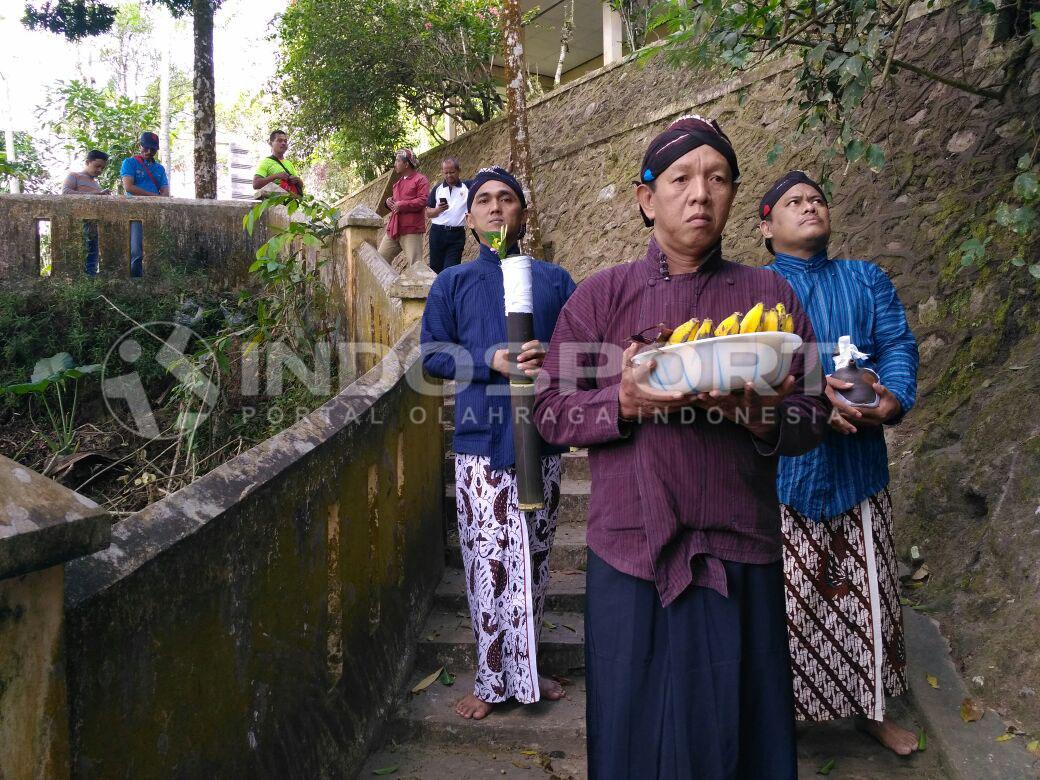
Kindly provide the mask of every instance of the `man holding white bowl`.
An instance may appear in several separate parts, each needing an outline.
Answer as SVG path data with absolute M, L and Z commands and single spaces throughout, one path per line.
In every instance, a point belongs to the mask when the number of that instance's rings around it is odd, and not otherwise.
M 543 439 L 554 444 L 588 447 L 592 481 L 589 515 L 586 623 L 587 727 L 589 778 L 793 778 L 797 777 L 792 689 L 785 623 L 780 523 L 775 477 L 779 455 L 798 455 L 816 446 L 825 431 L 829 406 L 817 376 L 815 349 L 804 349 L 794 356 L 789 375 L 773 390 L 748 384 L 736 392 L 696 386 L 701 392 L 653 389 L 648 382 L 655 363 L 632 361 L 655 322 L 673 327 L 693 317 L 721 322 L 733 313 L 781 303 L 793 318 L 793 332 L 810 345 L 816 339 L 791 287 L 776 274 L 723 260 L 721 240 L 740 176 L 734 149 L 715 121 L 684 116 L 651 141 L 640 168 L 636 196 L 642 217 L 654 231 L 644 258 L 607 268 L 581 283 L 561 312 L 539 379 L 535 419 Z
M 821 186 L 800 170 L 786 172 L 764 195 L 759 206 L 761 231 L 775 260 L 767 267 L 788 280 L 804 305 L 819 340 L 819 357 L 827 375 L 827 393 L 835 409 L 824 445 L 802 456 L 781 459 L 778 483 L 783 528 L 789 635 L 798 719 L 814 722 L 858 716 L 861 727 L 896 754 L 907 755 L 917 750 L 917 736 L 886 716 L 886 697 L 906 693 L 906 664 L 889 491 L 888 455 L 882 426 L 898 423 L 915 403 L 918 349 L 893 283 L 877 264 L 866 261 L 831 258 L 827 250 L 831 232 L 829 203 Z M 833 346 L 841 343 L 866 363 L 860 403 L 849 403 L 854 383 L 840 381 L 834 374 Z

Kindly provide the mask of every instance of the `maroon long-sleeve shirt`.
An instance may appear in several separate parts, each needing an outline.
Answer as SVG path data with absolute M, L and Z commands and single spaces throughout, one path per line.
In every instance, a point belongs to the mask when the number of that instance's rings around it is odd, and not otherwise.
M 587 536 L 588 546 L 615 569 L 655 583 L 665 607 L 693 583 L 728 594 L 723 560 L 756 564 L 773 562 L 781 558 L 781 537 L 775 484 L 778 455 L 800 455 L 820 443 L 830 408 L 819 385 L 815 341 L 811 326 L 789 284 L 777 274 L 723 260 L 720 253 L 694 273 L 662 277 L 660 249 L 652 238 L 645 258 L 601 271 L 580 284 L 560 314 L 543 366 L 534 416 L 541 435 L 552 444 L 588 447 L 592 480 Z M 797 387 L 778 407 L 779 435 L 773 444 L 757 439 L 744 427 L 697 408 L 632 425 L 619 421 L 620 354 L 631 342 L 631 335 L 660 321 L 673 327 L 694 316 L 719 322 L 734 311 L 746 311 L 761 300 L 768 309 L 781 301 L 794 318 L 795 330 L 810 347 L 798 350 L 792 365 Z
M 397 206 L 397 211 L 390 214 L 387 226 L 387 235 L 394 240 L 402 235 L 425 233 L 425 208 L 429 193 L 429 181 L 423 174 L 417 171 L 411 173 L 398 179 L 392 187 L 392 194 Z

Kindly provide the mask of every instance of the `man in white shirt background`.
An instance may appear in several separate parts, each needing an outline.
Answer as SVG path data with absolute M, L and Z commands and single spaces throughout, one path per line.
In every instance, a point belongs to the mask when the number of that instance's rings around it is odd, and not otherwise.
M 429 236 L 429 266 L 435 273 L 439 273 L 446 268 L 460 263 L 466 239 L 465 220 L 467 205 L 468 185 L 460 179 L 460 164 L 457 158 L 447 157 L 441 163 L 443 181 L 436 186 L 431 187 L 425 214 L 431 221 Z

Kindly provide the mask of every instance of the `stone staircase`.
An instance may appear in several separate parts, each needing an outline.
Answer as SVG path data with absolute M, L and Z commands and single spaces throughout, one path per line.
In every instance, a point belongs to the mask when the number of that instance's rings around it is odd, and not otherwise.
M 370 756 L 359 777 L 383 776 L 425 780 L 516 777 L 583 780 L 587 777 L 585 743 L 584 613 L 586 552 L 585 523 L 590 486 L 588 460 L 584 450 L 563 455 L 559 525 L 550 558 L 551 580 L 538 659 L 540 673 L 557 677 L 565 683 L 566 699 L 523 706 L 513 703 L 501 704 L 483 721 L 464 720 L 453 712 L 457 699 L 473 690 L 474 652 L 457 532 L 450 422 L 445 427 L 445 521 L 447 533 L 447 567 L 417 649 L 414 673 L 386 729 L 383 747 Z M 888 753 L 847 723 L 818 725 L 802 731 L 799 742 L 800 777 L 811 778 L 831 759 L 835 760 L 830 777 L 866 780 L 881 778 L 941 779 L 937 754 L 927 752 L 907 762 Z M 442 666 L 457 678 L 451 687 L 435 682 L 417 695 L 409 692 L 418 682 Z M 896 711 L 902 722 L 914 725 L 913 713 Z M 452 420 L 451 399 L 447 399 L 445 419 Z

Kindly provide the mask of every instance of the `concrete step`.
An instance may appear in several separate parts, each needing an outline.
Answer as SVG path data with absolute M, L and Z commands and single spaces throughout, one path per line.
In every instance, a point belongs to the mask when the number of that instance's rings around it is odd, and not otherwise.
M 370 757 L 358 777 L 371 778 L 377 770 L 396 769 L 389 777 L 393 780 L 518 780 L 548 780 L 553 777 L 563 780 L 587 780 L 585 754 L 551 758 L 546 753 L 530 755 L 535 749 L 500 748 L 476 746 L 431 746 L 421 742 L 410 742 L 398 745 L 391 743 Z M 542 760 L 544 754 L 551 764 L 543 769 Z
M 497 705 L 490 716 L 480 721 L 463 719 L 454 712 L 455 701 L 473 691 L 473 673 L 458 674 L 455 684 L 449 687 L 436 682 L 418 694 L 407 693 L 389 724 L 389 735 L 398 744 L 409 741 L 430 746 L 470 746 L 510 753 L 521 749 L 546 753 L 557 751 L 584 759 L 585 741 L 585 682 L 583 676 L 565 677 L 567 696 L 556 702 L 545 700 L 529 705 L 520 705 L 514 700 Z M 409 691 L 426 675 L 435 671 L 436 666 L 430 669 L 419 667 L 409 687 Z
M 548 759 L 553 767 L 545 773 L 573 780 L 585 780 L 585 679 L 579 675 L 570 679 L 565 700 L 524 706 L 511 702 L 497 707 L 485 721 L 467 721 L 454 714 L 454 702 L 471 691 L 472 676 L 460 674 L 451 688 L 435 683 L 419 695 L 408 695 L 388 725 L 387 744 L 370 758 L 360 776 L 366 777 L 379 768 L 399 767 L 392 777 L 428 780 L 458 780 L 462 778 L 541 777 L 541 761 Z M 947 777 L 938 752 L 932 748 L 905 759 L 879 747 L 874 740 L 856 728 L 852 720 L 798 725 L 799 779 L 814 779 L 819 769 L 833 760 L 834 766 L 830 776 L 847 780 L 942 780 Z M 898 723 L 915 731 L 920 727 L 912 712 L 893 699 L 890 712 Z M 423 677 L 418 671 L 410 687 Z
M 563 571 L 585 570 L 587 565 L 587 551 L 585 539 L 585 526 L 576 524 L 563 524 L 558 527 L 550 555 L 550 570 L 554 572 Z M 448 526 L 448 539 L 446 549 L 448 568 L 462 569 L 462 557 L 458 539 L 457 520 L 453 517 Z
M 579 450 L 565 453 L 561 456 L 562 460 L 562 471 L 565 479 L 582 480 L 591 480 L 591 472 L 589 466 L 588 453 L 584 448 Z
M 438 611 L 431 614 L 424 627 L 418 646 L 416 669 L 430 671 L 442 666 L 454 673 L 461 673 L 475 667 L 475 645 L 468 610 L 461 609 L 454 611 Z M 583 615 L 579 613 L 545 612 L 539 648 L 538 665 L 540 674 L 565 674 L 584 668 L 584 634 Z
M 583 612 L 585 603 L 585 572 L 577 570 L 551 572 L 549 590 L 546 597 L 546 610 L 553 612 Z M 460 569 L 448 568 L 436 592 L 434 609 L 455 613 L 468 610 L 466 585 L 464 572 Z
M 586 480 L 580 480 L 562 479 L 560 487 L 560 497 L 558 519 L 559 525 L 572 524 L 585 524 L 587 517 L 591 482 Z M 457 514 L 455 488 L 454 479 L 445 486 L 444 516 L 449 527 L 457 523 Z

